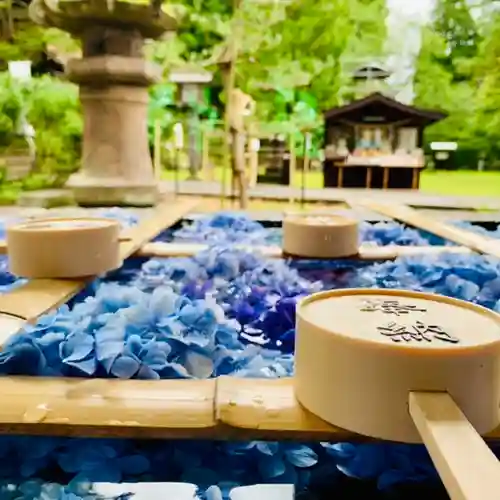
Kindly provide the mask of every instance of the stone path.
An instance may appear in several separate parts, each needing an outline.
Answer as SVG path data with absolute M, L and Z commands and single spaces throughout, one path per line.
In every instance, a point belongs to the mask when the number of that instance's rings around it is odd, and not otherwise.
M 79 207 L 39 208 L 11 206 L 0 206 L 0 219 L 11 219 L 33 217 L 79 217 L 92 215 L 107 210 L 107 208 L 83 208 Z M 459 209 L 420 208 L 419 211 L 441 220 L 459 220 L 482 223 L 500 223 L 500 210 L 482 211 Z M 268 221 L 279 223 L 283 218 L 284 213 L 291 211 L 298 211 L 301 207 L 279 203 L 260 203 L 256 201 L 250 204 L 250 210 L 244 212 L 255 220 Z M 389 218 L 361 207 L 350 209 L 341 204 L 337 206 L 319 203 L 306 206 L 308 210 L 327 213 L 342 212 L 359 220 L 377 221 L 390 220 Z M 203 198 L 196 213 L 190 214 L 190 218 L 200 216 L 205 213 L 210 213 L 225 210 L 237 213 L 244 213 L 237 209 L 237 204 L 227 201 L 223 204 L 212 198 Z M 147 216 L 153 210 L 149 208 L 130 208 L 129 210 L 140 217 Z
M 378 190 L 335 188 L 326 188 L 322 189 L 306 189 L 304 198 L 309 201 L 320 202 L 341 202 L 365 199 L 381 202 L 389 202 L 405 204 L 415 207 L 457 209 L 492 210 L 500 210 L 500 198 L 490 197 L 462 196 L 445 196 L 413 190 Z M 249 191 L 250 197 L 272 200 L 288 200 L 292 198 L 299 200 L 301 196 L 301 189 L 293 187 L 274 185 L 259 185 Z M 179 194 L 187 195 L 210 196 L 221 197 L 221 186 L 219 182 L 196 181 L 182 181 L 179 185 Z M 175 188 L 174 182 L 162 182 L 162 192 L 173 192 Z M 225 194 L 230 194 L 228 189 Z

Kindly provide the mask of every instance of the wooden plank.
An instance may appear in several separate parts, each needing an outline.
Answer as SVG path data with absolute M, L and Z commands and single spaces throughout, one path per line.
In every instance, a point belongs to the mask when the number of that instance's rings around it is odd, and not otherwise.
M 306 440 L 342 440 L 352 438 L 353 434 L 329 424 L 304 409 L 295 399 L 292 378 L 274 379 L 245 379 L 226 376 L 218 378 L 216 396 L 218 421 L 232 430 L 231 435 L 238 438 L 245 439 L 249 436 L 253 439 L 283 439 L 288 438 Z
M 392 260 L 402 256 L 423 255 L 434 255 L 443 253 L 471 254 L 471 249 L 463 247 L 425 246 L 400 246 L 392 245 L 379 247 L 368 245 L 361 245 L 358 255 L 349 259 L 352 260 L 374 261 L 381 260 Z M 210 245 L 193 243 L 158 243 L 149 243 L 142 246 L 137 255 L 144 257 L 160 257 L 164 258 L 177 257 L 186 257 L 193 256 L 200 252 L 207 250 Z M 277 246 L 265 246 L 235 245 L 231 247 L 259 253 L 265 257 L 270 258 L 285 258 L 281 248 Z
M 467 247 L 477 252 L 491 255 L 500 258 L 500 241 L 496 240 L 492 238 L 450 225 L 427 216 L 411 208 L 404 205 L 390 204 L 383 204 L 370 201 L 363 201 L 356 204 L 360 206 L 409 225 L 436 235 L 448 240 Z
M 494 454 L 468 420 L 459 407 L 448 393 L 430 392 L 412 392 L 409 396 L 409 411 L 412 418 L 446 489 L 451 499 L 456 500 L 497 500 L 500 486 L 500 463 Z M 476 473 L 471 474 L 472 469 Z
M 209 437 L 216 425 L 214 409 L 216 380 L 165 380 L 155 381 L 100 379 L 12 377 L 0 377 L 0 390 L 5 401 L 0 408 L 0 434 L 23 433 L 36 435 L 170 438 L 197 437 Z
M 238 439 L 266 439 L 275 440 L 282 439 L 338 441 L 367 441 L 371 439 L 329 424 L 309 412 L 298 403 L 294 395 L 293 378 L 271 379 L 244 379 L 233 377 L 218 377 L 216 393 L 218 428 L 223 430 L 224 426 L 232 428 L 232 432 L 225 431 L 224 435 L 229 435 Z M 485 437 L 494 440 L 500 439 L 500 426 Z
M 223 440 L 292 439 L 304 441 L 344 441 L 349 442 L 366 441 L 370 439 L 329 424 L 304 409 L 294 397 L 293 378 L 271 379 L 247 379 L 226 376 L 207 380 L 157 380 L 153 381 L 102 379 L 11 377 L 0 377 L 0 393 L 5 404 L 0 406 L 0 434 L 16 433 L 60 436 L 192 439 L 205 438 Z M 500 439 L 500 426 L 485 437 L 494 440 Z
M 30 321 L 63 303 L 84 288 L 91 278 L 84 280 L 32 280 L 10 292 L 0 295 L 0 312 Z M 143 221 L 138 225 L 128 230 L 123 233 L 123 240 L 120 247 L 120 256 L 124 260 L 133 254 L 146 242 L 153 238 L 164 229 L 173 224 L 195 208 L 198 203 L 196 200 L 189 199 L 181 201 L 163 203 L 157 207 L 153 216 Z
M 144 245 L 137 253 L 138 256 L 147 257 L 159 257 L 163 258 L 178 257 L 188 257 L 193 256 L 203 251 L 207 250 L 210 246 L 206 244 L 190 243 L 166 243 L 156 242 Z M 267 246 L 233 245 L 232 244 L 231 249 L 238 249 L 247 250 L 253 252 L 257 252 L 266 257 L 273 258 L 282 258 L 282 251 L 280 247 L 274 246 Z

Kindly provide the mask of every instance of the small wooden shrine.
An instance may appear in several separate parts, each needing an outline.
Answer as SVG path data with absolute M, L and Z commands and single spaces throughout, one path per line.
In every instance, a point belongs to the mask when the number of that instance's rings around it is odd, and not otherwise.
M 260 148 L 258 153 L 259 165 L 264 167 L 257 177 L 257 182 L 267 184 L 290 185 L 290 159 L 291 157 L 289 145 L 283 136 L 276 135 L 260 139 Z
M 425 168 L 425 160 L 422 148 L 423 132 L 425 127 L 445 118 L 446 114 L 436 111 L 426 110 L 404 104 L 379 92 L 375 92 L 343 106 L 331 109 L 324 114 L 325 122 L 325 158 L 323 166 L 324 187 L 418 189 L 421 171 Z

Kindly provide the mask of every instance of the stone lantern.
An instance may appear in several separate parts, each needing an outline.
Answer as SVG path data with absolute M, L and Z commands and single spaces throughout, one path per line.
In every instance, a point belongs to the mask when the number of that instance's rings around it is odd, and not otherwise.
M 386 93 L 388 89 L 386 81 L 392 75 L 381 66 L 374 63 L 371 63 L 360 67 L 355 70 L 352 76 L 355 86 L 355 90 L 356 98 L 362 98 L 372 93 L 377 92 Z
M 157 38 L 167 31 L 175 29 L 175 21 L 162 11 L 146 4 L 135 4 L 122 1 L 86 0 L 34 0 L 30 6 L 30 15 L 35 22 L 48 26 L 53 26 L 68 32 L 82 41 L 82 58 L 69 60 L 66 69 L 69 79 L 79 85 L 84 117 L 83 149 L 81 170 L 69 178 L 67 186 L 73 190 L 77 202 L 82 205 L 115 205 L 146 206 L 155 204 L 158 198 L 158 188 L 155 178 L 150 154 L 147 127 L 148 86 L 159 79 L 161 75 L 159 68 L 145 61 L 143 50 L 144 40 Z
M 190 179 L 196 179 L 201 167 L 201 161 L 199 151 L 200 147 L 199 132 L 199 119 L 196 107 L 202 100 L 203 87 L 213 80 L 213 74 L 199 67 L 186 65 L 186 66 L 172 70 L 170 74 L 170 81 L 178 85 L 177 103 L 180 108 L 187 109 L 188 113 L 187 134 L 188 132 L 188 151 L 190 175 Z

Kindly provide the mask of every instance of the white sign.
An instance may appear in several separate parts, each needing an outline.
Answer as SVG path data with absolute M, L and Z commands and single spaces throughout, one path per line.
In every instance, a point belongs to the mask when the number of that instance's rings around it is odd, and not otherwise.
M 310 133 L 306 133 L 305 136 L 305 147 L 306 151 L 309 151 L 311 147 L 312 139 L 312 137 Z
M 252 138 L 250 142 L 250 150 L 256 152 L 258 152 L 260 149 L 260 140 L 257 138 Z
M 431 150 L 436 151 L 456 151 L 458 147 L 458 146 L 456 142 L 433 142 L 430 144 Z
M 178 149 L 182 149 L 184 146 L 184 132 L 183 127 L 181 123 L 176 123 L 173 128 L 174 135 L 174 139 L 175 147 Z
M 8 61 L 8 70 L 11 76 L 15 79 L 21 81 L 28 81 L 32 78 L 31 69 L 31 61 Z

